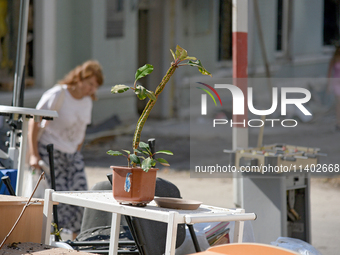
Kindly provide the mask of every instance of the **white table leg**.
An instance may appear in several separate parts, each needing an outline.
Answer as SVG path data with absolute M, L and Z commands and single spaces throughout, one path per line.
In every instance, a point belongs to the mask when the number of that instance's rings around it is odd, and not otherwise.
M 109 252 L 109 255 L 114 255 L 118 253 L 118 244 L 120 228 L 121 216 L 121 214 L 113 213 L 112 214 L 111 233 Z
M 167 227 L 166 248 L 165 246 L 165 255 L 174 255 L 175 253 L 175 249 L 177 234 L 177 229 L 178 225 L 175 219 L 177 214 L 176 212 L 169 212 L 169 219 Z
M 45 190 L 44 204 L 43 211 L 43 222 L 42 231 L 41 242 L 44 244 L 50 244 L 51 225 L 52 221 L 52 214 L 53 208 L 52 193 L 55 192 L 51 189 L 46 189 L 48 190 Z
M 244 221 L 235 221 L 234 234 L 234 238 L 233 242 L 236 243 L 242 243 L 243 239 L 244 223 Z M 243 209 L 238 209 L 236 210 L 240 213 L 244 213 L 246 211 Z

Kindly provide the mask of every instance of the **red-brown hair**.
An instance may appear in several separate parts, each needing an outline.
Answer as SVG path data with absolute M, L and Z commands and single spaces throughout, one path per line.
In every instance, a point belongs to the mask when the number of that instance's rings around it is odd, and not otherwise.
M 104 77 L 102 72 L 102 68 L 98 61 L 93 60 L 89 60 L 78 66 L 69 72 L 63 79 L 58 82 L 60 84 L 66 84 L 71 86 L 75 86 L 78 82 L 91 77 L 94 76 L 96 77 L 96 80 L 99 86 L 103 85 Z M 96 97 L 94 93 L 91 97 L 95 101 Z

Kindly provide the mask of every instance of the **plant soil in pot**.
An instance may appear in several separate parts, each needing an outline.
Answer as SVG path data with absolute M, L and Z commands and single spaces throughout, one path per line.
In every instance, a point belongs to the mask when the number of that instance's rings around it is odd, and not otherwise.
M 112 185 L 113 195 L 116 201 L 123 204 L 129 204 L 137 206 L 144 206 L 148 203 L 154 199 L 156 179 L 157 168 L 152 168 L 146 173 L 142 168 L 138 167 L 131 167 L 111 166 L 112 170 L 113 168 Z

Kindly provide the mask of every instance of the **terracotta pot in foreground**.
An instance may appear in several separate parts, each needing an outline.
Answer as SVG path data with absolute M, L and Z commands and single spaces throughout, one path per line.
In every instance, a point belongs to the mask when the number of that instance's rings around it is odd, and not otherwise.
M 139 206 L 144 206 L 148 203 L 154 199 L 155 192 L 156 178 L 157 168 L 152 168 L 147 172 L 143 171 L 143 169 L 138 167 L 135 168 L 131 167 L 111 166 L 112 170 L 113 168 L 112 185 L 113 195 L 116 201 L 123 204 L 129 204 Z

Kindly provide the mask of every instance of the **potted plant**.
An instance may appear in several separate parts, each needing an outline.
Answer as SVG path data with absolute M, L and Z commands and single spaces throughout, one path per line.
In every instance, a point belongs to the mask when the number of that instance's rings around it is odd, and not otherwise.
M 164 158 L 154 158 L 155 154 L 161 154 L 172 155 L 172 152 L 165 150 L 153 152 L 148 144 L 140 141 L 141 133 L 144 125 L 159 96 L 162 92 L 165 86 L 178 67 L 187 65 L 197 67 L 203 75 L 212 75 L 202 66 L 201 62 L 194 57 L 189 57 L 186 50 L 177 45 L 175 54 L 170 48 L 170 50 L 174 60 L 160 83 L 154 92 L 146 89 L 142 86 L 137 84 L 138 80 L 150 74 L 153 70 L 153 65 L 147 64 L 137 70 L 135 76 L 135 81 L 133 87 L 122 85 L 116 85 L 112 87 L 111 92 L 112 94 L 122 93 L 131 89 L 141 101 L 149 97 L 149 100 L 138 120 L 133 138 L 132 153 L 129 150 L 115 151 L 110 150 L 106 153 L 113 156 L 126 156 L 129 165 L 125 167 L 111 166 L 113 173 L 112 183 L 113 189 L 113 195 L 116 200 L 121 203 L 126 203 L 134 205 L 143 206 L 153 200 L 155 191 L 156 177 L 157 168 L 154 168 L 157 162 L 166 166 L 170 166 Z

